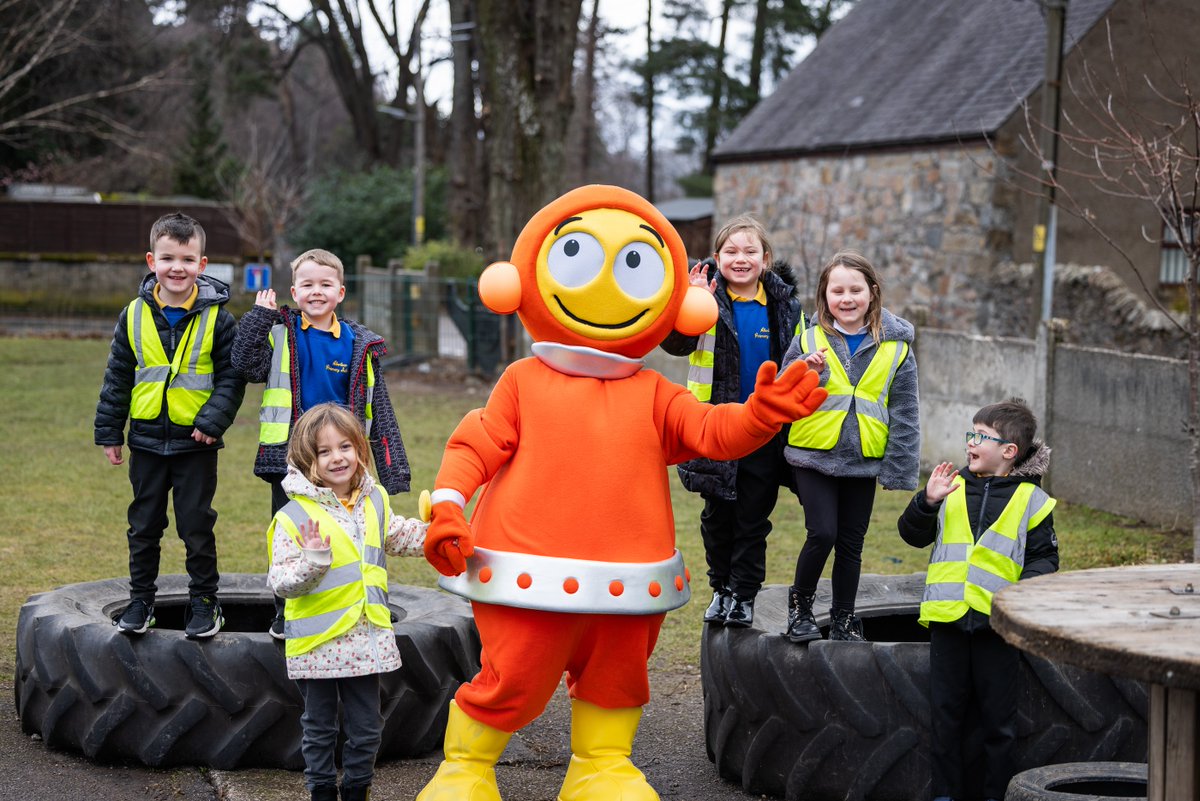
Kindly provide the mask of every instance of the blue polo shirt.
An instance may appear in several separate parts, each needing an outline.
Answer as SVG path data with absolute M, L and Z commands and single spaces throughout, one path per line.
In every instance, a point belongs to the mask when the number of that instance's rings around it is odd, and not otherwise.
M 341 325 L 334 314 L 333 322 L 329 331 L 324 331 L 313 326 L 306 317 L 302 316 L 301 329 L 296 339 L 297 366 L 303 411 L 325 402 L 332 402 L 345 406 L 349 404 L 350 366 L 353 354 L 354 334 L 350 327 Z
M 756 296 L 752 298 L 744 298 L 727 290 L 730 299 L 739 347 L 739 401 L 744 403 L 754 389 L 758 369 L 762 363 L 770 360 L 770 333 L 766 292 L 760 281 Z

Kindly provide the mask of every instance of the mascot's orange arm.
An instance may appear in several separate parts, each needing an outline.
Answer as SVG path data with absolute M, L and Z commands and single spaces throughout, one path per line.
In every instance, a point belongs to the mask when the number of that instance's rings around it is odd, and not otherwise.
M 717 460 L 738 459 L 752 452 L 770 440 L 779 427 L 767 427 L 745 413 L 743 404 L 730 403 L 715 405 L 698 401 L 692 393 L 679 385 L 664 381 L 660 387 L 657 405 L 663 408 L 663 449 L 668 464 L 675 464 L 701 457 Z
M 435 488 L 457 489 L 468 501 L 479 487 L 488 482 L 515 452 L 519 439 L 516 411 L 517 407 L 513 383 L 505 372 L 493 390 L 485 407 L 470 411 L 458 425 L 449 439 L 435 483 Z

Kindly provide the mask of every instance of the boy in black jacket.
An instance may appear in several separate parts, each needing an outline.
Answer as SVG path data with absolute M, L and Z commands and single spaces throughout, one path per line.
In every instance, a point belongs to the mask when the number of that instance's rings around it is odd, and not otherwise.
M 205 234 L 198 221 L 180 213 L 161 216 L 152 227 L 146 261 L 151 274 L 143 279 L 138 296 L 119 314 L 96 413 L 94 439 L 113 466 L 123 464 L 124 427 L 129 420 L 129 474 L 134 498 L 127 512 L 131 601 L 116 623 L 121 633 L 141 634 L 154 624 L 154 604 L 168 493 L 172 494 L 178 534 L 185 544 L 190 600 L 185 633 L 189 639 L 212 637 L 224 624 L 217 596 L 219 578 L 214 530 L 217 515 L 211 504 L 216 489 L 218 448 L 244 397 L 244 383 L 231 367 L 230 355 L 236 330 L 236 319 L 222 306 L 230 299 L 227 284 L 203 275 Z
M 1051 573 L 1058 569 L 1058 546 L 1051 513 L 1055 503 L 1039 486 L 1048 465 L 1050 449 L 1035 438 L 1037 420 L 1023 400 L 1014 399 L 980 408 L 967 435 L 967 465 L 961 472 L 946 462 L 935 467 L 925 489 L 915 496 L 898 521 L 899 533 L 908 544 L 922 548 L 934 542 L 919 621 L 930 628 L 931 761 L 933 797 L 941 801 L 966 798 L 964 762 L 965 712 L 970 702 L 978 706 L 985 762 L 983 794 L 986 799 L 1002 799 L 1014 771 L 1013 750 L 1016 734 L 1019 654 L 989 627 L 993 593 L 1020 579 Z

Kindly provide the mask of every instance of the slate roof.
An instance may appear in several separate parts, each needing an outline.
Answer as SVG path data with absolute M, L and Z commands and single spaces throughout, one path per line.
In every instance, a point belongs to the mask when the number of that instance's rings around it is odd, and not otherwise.
M 1045 68 L 1046 30 L 1040 7 L 1036 0 L 858 0 L 844 18 L 827 31 L 811 54 L 786 77 L 773 94 L 759 102 L 714 153 L 714 160 L 732 160 L 974 138 L 995 132 L 1041 84 Z M 1117 0 L 1068 0 L 1065 47 L 1067 51 L 1101 19 Z
M 712 216 L 714 205 L 713 198 L 709 197 L 702 198 L 690 197 L 684 197 L 655 203 L 656 208 L 669 222 L 690 222 Z

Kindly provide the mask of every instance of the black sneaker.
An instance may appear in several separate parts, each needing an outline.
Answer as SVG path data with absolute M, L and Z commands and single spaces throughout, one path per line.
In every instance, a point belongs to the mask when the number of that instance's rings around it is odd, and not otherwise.
M 285 617 L 281 614 L 277 614 L 274 618 L 269 628 L 269 633 L 271 637 L 277 640 L 285 640 Z
M 139 599 L 133 599 L 114 623 L 122 633 L 131 634 L 142 634 L 155 624 L 154 611 L 154 605 Z
M 191 599 L 185 631 L 185 636 L 189 639 L 195 639 L 212 637 L 219 631 L 224 622 L 219 604 L 215 596 L 196 596 Z

